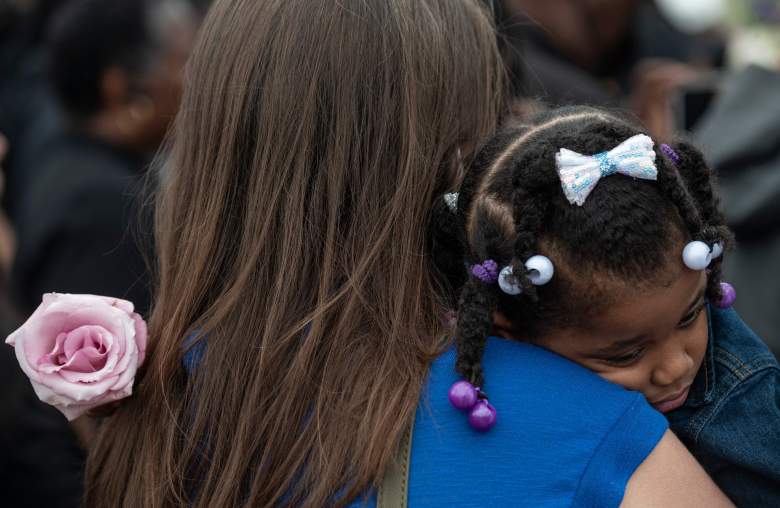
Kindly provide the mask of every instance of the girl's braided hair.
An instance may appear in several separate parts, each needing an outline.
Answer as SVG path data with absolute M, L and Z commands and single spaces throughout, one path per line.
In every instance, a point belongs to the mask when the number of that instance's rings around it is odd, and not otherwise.
M 728 247 L 732 240 L 713 189 L 714 177 L 699 151 L 687 142 L 673 143 L 674 161 L 656 146 L 658 182 L 619 176 L 602 179 L 582 207 L 571 205 L 564 196 L 556 169 L 555 153 L 564 147 L 586 155 L 610 150 L 642 130 L 625 120 L 598 109 L 572 106 L 543 113 L 527 124 L 502 131 L 481 150 L 462 182 L 455 214 L 443 219 L 447 207 L 439 208 L 434 224 L 448 224 L 450 255 L 434 249 L 436 263 L 452 289 L 461 288 L 456 335 L 457 358 L 456 370 L 474 385 L 483 386 L 482 357 L 486 339 L 491 333 L 496 310 L 511 318 L 512 334 L 530 340 L 554 329 L 575 326 L 609 304 L 615 287 L 649 288 L 669 279 L 669 262 L 681 259 L 681 246 L 692 239 Z M 468 276 L 467 267 L 491 258 L 501 266 L 511 265 L 523 292 L 515 297 L 504 293 L 497 287 Z M 556 272 L 549 284 L 538 286 L 531 284 L 524 263 L 529 257 L 540 253 L 552 258 Z M 713 260 L 708 269 L 707 297 L 720 298 L 720 258 Z M 454 246 L 453 237 L 460 239 L 460 246 Z

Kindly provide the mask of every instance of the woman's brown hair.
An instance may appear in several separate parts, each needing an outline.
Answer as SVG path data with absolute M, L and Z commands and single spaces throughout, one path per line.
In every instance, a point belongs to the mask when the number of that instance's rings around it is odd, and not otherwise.
M 429 228 L 431 204 L 454 185 L 453 171 L 460 151 L 465 159 L 493 132 L 504 105 L 505 81 L 492 25 L 478 0 L 218 0 L 209 12 L 187 71 L 184 99 L 171 136 L 170 157 L 157 201 L 156 233 L 159 279 L 151 320 L 149 360 L 135 396 L 104 422 L 87 467 L 87 506 L 161 507 L 186 505 L 209 507 L 346 504 L 378 482 L 414 412 L 430 360 L 442 349 L 442 296 L 431 270 Z M 185 349 L 196 346 L 206 350 L 202 360 L 190 374 L 181 366 Z

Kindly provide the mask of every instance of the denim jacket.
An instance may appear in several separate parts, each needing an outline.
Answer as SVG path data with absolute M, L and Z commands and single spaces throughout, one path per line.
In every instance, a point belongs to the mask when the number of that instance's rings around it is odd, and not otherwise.
M 704 360 L 689 393 L 689 397 L 681 408 L 667 414 L 671 428 L 684 443 L 726 494 L 740 507 L 780 507 L 780 367 L 772 354 L 761 340 L 742 321 L 734 310 L 708 307 L 709 340 Z

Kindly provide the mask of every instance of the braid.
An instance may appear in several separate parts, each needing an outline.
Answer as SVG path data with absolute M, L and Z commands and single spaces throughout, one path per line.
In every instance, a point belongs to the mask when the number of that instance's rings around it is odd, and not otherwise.
M 493 313 L 497 306 L 497 301 L 495 289 L 472 277 L 466 283 L 463 289 L 458 317 L 456 337 L 457 358 L 455 367 L 456 371 L 475 386 L 484 387 L 482 360 L 487 338 L 490 334 L 493 326 Z
M 689 192 L 696 204 L 704 224 L 703 237 L 710 245 L 718 241 L 725 249 L 733 243 L 733 236 L 726 223 L 725 218 L 719 208 L 719 201 L 714 191 L 715 176 L 707 164 L 701 152 L 692 145 L 682 140 L 673 147 L 678 159 L 675 164 Z M 712 261 L 709 268 L 707 294 L 711 300 L 718 300 L 721 295 L 720 287 L 723 256 Z
M 706 292 L 706 296 L 713 302 L 717 302 L 721 299 L 722 295 L 720 284 L 722 277 L 722 263 L 723 255 L 720 258 L 713 260 L 708 268 L 708 275 Z
M 453 213 L 441 196 L 433 204 L 429 238 L 431 238 L 431 251 L 437 282 L 444 288 L 448 304 L 454 305 L 468 275 L 463 263 L 469 250 L 468 243 L 464 237 L 466 216 L 477 193 L 484 174 L 488 172 L 498 156 L 517 135 L 516 128 L 499 133 L 480 150 L 465 176 L 458 191 L 457 207 Z
M 456 213 L 450 209 L 442 195 L 436 199 L 432 208 L 429 237 L 431 242 L 430 249 L 435 278 L 440 287 L 448 305 L 453 308 L 457 302 L 457 295 L 466 280 L 467 274 L 463 264 L 464 254 L 463 243 Z
M 466 216 L 472 205 L 474 199 L 489 170 L 493 167 L 499 157 L 507 148 L 526 128 L 518 127 L 500 132 L 483 147 L 478 153 L 463 179 L 459 190 L 457 212 L 460 230 L 465 231 Z
M 719 227 L 725 223 L 725 219 L 719 208 L 719 201 L 713 191 L 714 174 L 709 168 L 700 152 L 687 142 L 680 142 L 675 145 L 674 149 L 680 161 L 676 165 L 689 191 L 697 203 L 704 223 L 710 226 Z
M 513 199 L 514 220 L 516 227 L 516 238 L 514 246 L 515 260 L 513 271 L 523 290 L 523 294 L 527 296 L 535 303 L 538 299 L 536 288 L 531 282 L 527 275 L 524 262 L 539 251 L 539 238 L 549 207 L 549 192 L 544 192 L 544 183 L 543 172 L 537 172 L 538 180 L 521 179 L 516 168 L 513 178 L 514 192 Z
M 694 200 L 688 191 L 684 182 L 675 167 L 664 159 L 662 163 L 657 164 L 658 174 L 658 183 L 662 191 L 670 200 L 677 210 L 692 238 L 696 240 L 707 240 L 703 237 L 704 233 L 704 225 L 698 209 Z
M 483 386 L 484 382 L 482 359 L 487 339 L 493 328 L 493 313 L 497 306 L 497 289 L 474 278 L 469 278 L 463 264 L 467 258 L 473 256 L 472 250 L 466 237 L 466 220 L 483 182 L 506 149 L 526 128 L 521 126 L 500 132 L 480 150 L 465 175 L 458 192 L 457 210 L 455 224 L 457 231 L 454 236 L 462 242 L 457 249 L 460 266 L 456 268 L 453 261 L 450 270 L 458 270 L 461 276 L 453 282 L 462 286 L 456 331 L 456 348 L 457 352 L 456 371 L 475 386 Z M 438 266 L 444 266 L 442 261 Z

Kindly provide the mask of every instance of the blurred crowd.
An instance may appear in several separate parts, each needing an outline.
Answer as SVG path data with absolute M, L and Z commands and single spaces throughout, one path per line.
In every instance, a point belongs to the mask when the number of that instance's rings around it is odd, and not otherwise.
M 151 202 L 157 183 L 148 169 L 165 164 L 164 136 L 177 110 L 186 59 L 209 1 L 181 0 L 0 0 L 0 152 L 2 207 L 0 218 L 0 320 L 5 336 L 38 306 L 43 292 L 91 293 L 125 297 L 144 314 L 150 306 L 153 246 Z M 723 208 L 736 234 L 738 249 L 727 257 L 724 276 L 738 289 L 737 309 L 749 325 L 780 354 L 780 36 L 780 2 L 773 0 L 544 0 L 482 0 L 495 15 L 500 46 L 512 79 L 516 118 L 559 104 L 590 104 L 628 112 L 645 124 L 658 143 L 682 136 L 691 138 L 704 150 L 719 176 Z M 83 452 L 76 428 L 39 402 L 17 369 L 11 348 L 1 347 L 0 470 L 8 506 L 78 506 Z

